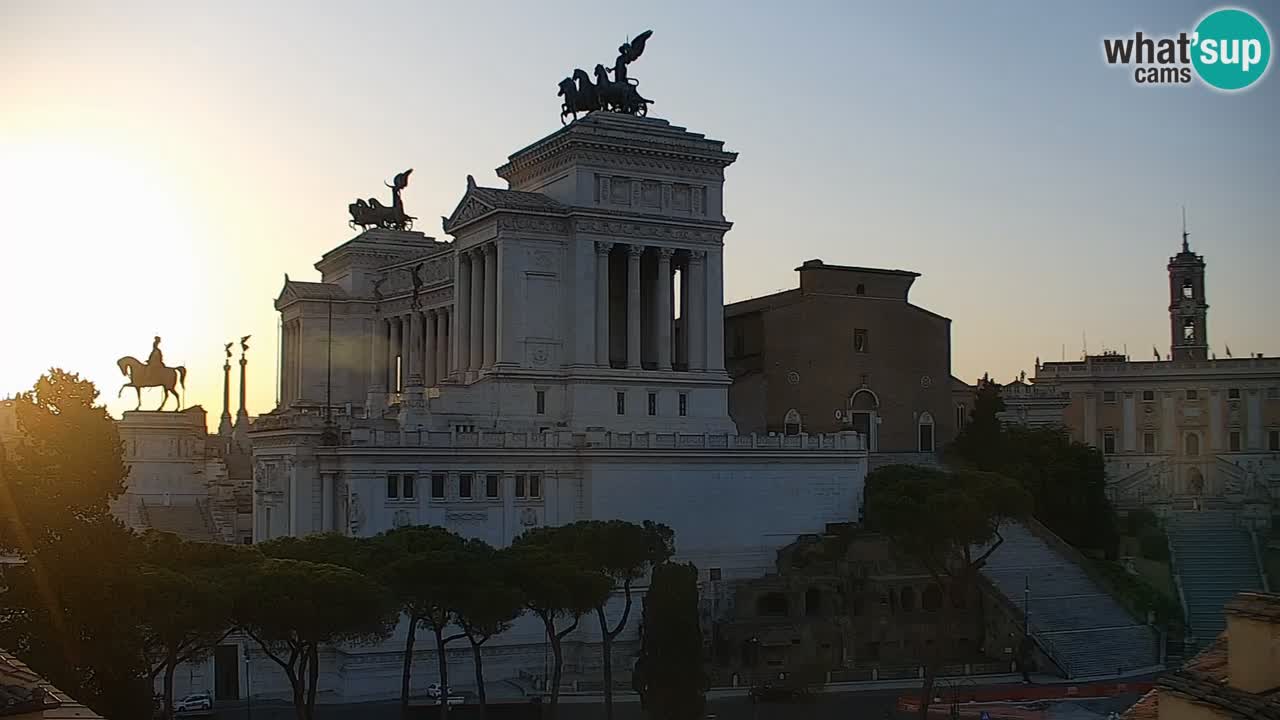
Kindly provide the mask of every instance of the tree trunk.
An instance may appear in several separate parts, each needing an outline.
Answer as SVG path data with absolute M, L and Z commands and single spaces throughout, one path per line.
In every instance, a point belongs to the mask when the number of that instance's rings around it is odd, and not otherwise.
M 166 659 L 164 671 L 163 690 L 163 710 L 162 717 L 168 720 L 172 720 L 174 713 L 173 705 L 174 697 L 173 687 L 174 681 L 174 675 L 176 668 L 176 659 L 171 651 Z
M 292 691 L 296 720 L 309 720 L 306 713 L 304 681 L 299 674 L 298 670 L 305 669 L 305 657 L 304 655 L 303 667 L 298 669 L 290 668 L 286 668 Z
M 479 720 L 485 720 L 487 708 L 486 699 L 485 685 L 482 666 L 482 645 L 483 641 L 477 643 L 469 634 L 467 639 L 471 642 L 473 653 L 473 660 L 479 705 Z
M 438 662 L 440 679 L 439 716 L 442 720 L 447 720 L 449 708 L 448 701 L 449 690 L 448 679 L 448 666 L 442 624 L 436 623 L 433 628 L 436 640 Z
M 603 605 L 595 607 L 601 630 L 603 675 L 604 679 L 604 699 L 606 720 L 613 720 L 612 664 L 612 635 L 609 630 Z
M 403 660 L 401 690 L 400 700 L 402 717 L 408 717 L 409 711 L 408 707 L 411 689 L 411 672 L 414 648 L 416 640 L 416 628 L 418 624 L 417 618 L 411 615 L 409 619 L 409 626 L 405 646 Z
M 308 720 L 314 717 L 314 710 L 318 686 L 319 665 L 318 652 L 318 647 L 315 643 L 311 645 L 309 657 L 310 657 L 307 702 L 307 714 Z
M 550 709 L 550 720 L 556 720 L 558 713 L 558 703 L 562 674 L 562 651 L 561 640 L 554 630 L 554 624 L 548 623 L 547 627 L 553 654 L 553 672 Z

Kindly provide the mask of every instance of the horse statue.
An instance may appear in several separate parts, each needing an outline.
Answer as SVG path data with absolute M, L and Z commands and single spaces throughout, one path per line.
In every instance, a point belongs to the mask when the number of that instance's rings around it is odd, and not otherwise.
M 635 38 L 619 47 L 619 54 L 612 68 L 607 68 L 601 64 L 595 66 L 595 83 L 583 69 L 576 69 L 571 77 L 560 81 L 558 96 L 563 97 L 561 119 L 563 125 L 570 114 L 576 121 L 578 113 L 604 110 L 646 117 L 648 106 L 654 102 L 643 97 L 638 93 L 638 82 L 628 77 L 627 66 L 641 56 L 652 31 L 646 31 Z M 610 72 L 614 75 L 613 80 L 609 76 Z
M 177 410 L 181 410 L 181 398 L 175 387 L 185 387 L 185 366 L 169 367 L 162 365 L 154 368 L 131 356 L 125 356 L 116 361 L 121 373 L 130 379 L 119 389 L 118 398 L 122 394 L 124 389 L 130 387 L 135 389 L 138 399 L 136 410 L 140 410 L 141 402 L 141 389 L 147 387 L 162 387 L 165 392 L 163 400 L 157 411 L 162 411 L 171 393 L 178 405 Z
M 358 199 L 349 205 L 350 220 L 349 224 L 352 229 L 359 227 L 364 230 L 374 227 L 396 230 L 410 230 L 416 218 L 405 213 L 401 193 L 407 187 L 409 176 L 414 170 L 410 169 L 394 176 L 393 184 L 383 184 L 392 190 L 393 201 L 391 206 L 384 206 L 376 198 Z
M 601 109 L 601 105 L 596 87 L 584 69 L 575 69 L 572 76 L 561 81 L 558 95 L 563 97 L 561 120 L 565 125 L 565 118 L 572 114 L 575 121 L 579 112 L 585 113 Z

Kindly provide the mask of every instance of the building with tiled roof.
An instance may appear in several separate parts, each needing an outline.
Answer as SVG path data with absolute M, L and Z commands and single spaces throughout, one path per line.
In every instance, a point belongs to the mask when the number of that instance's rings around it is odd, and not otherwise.
M 1280 593 L 1241 593 L 1226 606 L 1228 630 L 1182 668 L 1160 679 L 1157 686 L 1124 714 L 1123 720 L 1280 720 Z
M 66 720 L 75 719 L 90 720 L 102 717 L 51 685 L 15 657 L 0 650 L 0 718 L 7 720 Z

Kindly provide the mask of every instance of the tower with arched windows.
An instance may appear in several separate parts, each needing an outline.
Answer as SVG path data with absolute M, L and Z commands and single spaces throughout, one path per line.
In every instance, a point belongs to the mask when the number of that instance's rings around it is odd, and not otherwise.
M 1188 235 L 1184 225 L 1182 248 L 1178 254 L 1170 258 L 1168 269 L 1170 288 L 1171 358 L 1176 361 L 1184 360 L 1201 361 L 1208 359 L 1207 314 L 1208 306 L 1205 295 L 1205 263 L 1203 257 L 1189 250 Z

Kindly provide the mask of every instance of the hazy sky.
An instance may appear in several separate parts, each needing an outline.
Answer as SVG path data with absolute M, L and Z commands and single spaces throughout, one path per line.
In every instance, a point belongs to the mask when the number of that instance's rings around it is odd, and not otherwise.
M 353 198 L 385 194 L 382 181 L 410 166 L 416 169 L 404 200 L 427 233 L 442 237 L 437 218 L 453 210 L 470 172 L 481 184 L 502 185 L 492 172 L 511 152 L 560 127 L 555 85 L 575 67 L 611 62 L 621 41 L 650 27 L 655 33 L 633 70 L 656 115 L 723 141 L 741 157 L 727 173 L 726 297 L 732 301 L 793 286 L 804 259 L 919 271 L 912 302 L 953 319 L 953 372 L 969 381 L 986 370 L 1002 380 L 1042 359 L 1076 358 L 1086 332 L 1090 351 L 1127 348 L 1139 360 L 1168 347 L 1166 260 L 1179 247 L 1179 205 L 1188 205 L 1193 247 L 1208 259 L 1209 337 L 1215 351 L 1279 353 L 1280 147 L 1280 80 L 1274 69 L 1252 91 L 1228 96 L 1199 86 L 1137 87 L 1129 70 L 1104 65 L 1101 38 L 1189 30 L 1213 3 L 899 3 L 721 2 L 275 3 L 70 2 L 0 0 L 0 297 L 4 310 L 0 394 L 26 389 L 51 364 L 87 374 L 119 412 L 117 356 L 147 354 L 153 333 L 163 335 L 166 361 L 189 368 L 188 401 L 219 412 L 221 343 L 251 332 L 250 412 L 268 411 L 275 400 L 276 297 L 284 277 L 318 279 L 312 263 L 350 236 L 345 209 Z M 1273 30 L 1280 26 L 1278 7 L 1248 3 Z

